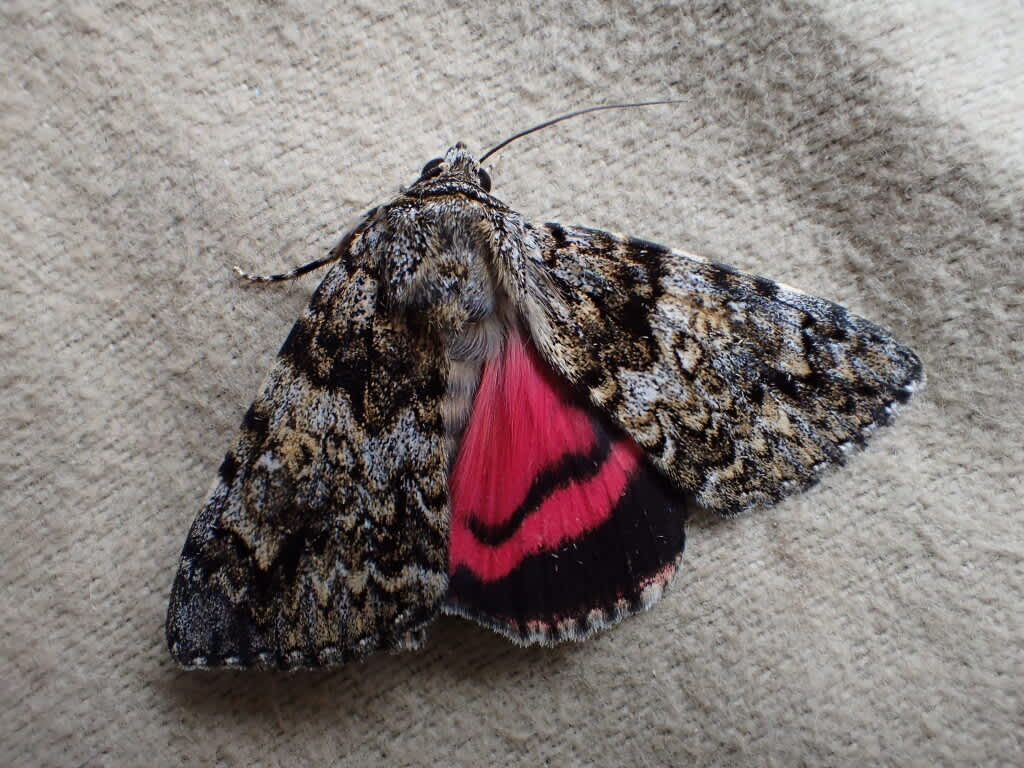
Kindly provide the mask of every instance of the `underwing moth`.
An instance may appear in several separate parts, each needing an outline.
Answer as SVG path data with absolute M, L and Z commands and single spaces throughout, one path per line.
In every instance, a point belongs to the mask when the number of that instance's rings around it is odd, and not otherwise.
M 768 505 L 808 487 L 865 441 L 923 381 L 921 361 L 886 331 L 830 301 L 661 245 L 592 229 L 529 221 L 490 194 L 490 176 L 461 142 L 426 164 L 417 180 L 398 197 L 369 211 L 325 258 L 286 274 L 253 279 L 285 279 L 334 262 L 283 346 L 222 464 L 210 496 L 188 533 L 170 600 L 166 630 L 171 655 L 184 667 L 318 668 L 361 658 L 374 651 L 419 648 L 434 617 L 444 613 L 466 616 L 525 646 L 583 639 L 656 602 L 680 564 L 688 502 L 725 516 Z

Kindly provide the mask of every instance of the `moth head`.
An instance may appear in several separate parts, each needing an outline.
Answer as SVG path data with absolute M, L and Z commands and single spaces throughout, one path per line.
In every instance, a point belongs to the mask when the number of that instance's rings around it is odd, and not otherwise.
M 461 141 L 448 150 L 443 158 L 436 158 L 429 161 L 424 167 L 416 184 L 431 180 L 457 181 L 471 184 L 480 188 L 485 192 L 489 192 L 491 187 L 491 181 L 487 172 L 481 168 L 479 163 Z

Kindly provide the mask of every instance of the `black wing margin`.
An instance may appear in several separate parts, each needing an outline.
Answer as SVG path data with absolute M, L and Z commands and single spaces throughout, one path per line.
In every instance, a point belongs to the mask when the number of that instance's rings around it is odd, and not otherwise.
M 833 303 L 783 285 L 656 244 L 590 229 L 544 224 L 525 228 L 538 246 L 534 256 L 508 266 L 517 277 L 508 279 L 535 343 L 547 362 L 638 443 L 655 466 L 681 489 L 694 493 L 701 506 L 725 515 L 771 504 L 816 482 L 824 468 L 842 462 L 846 454 L 863 444 L 875 427 L 890 422 L 896 406 L 907 400 L 924 379 L 920 359 L 883 329 Z

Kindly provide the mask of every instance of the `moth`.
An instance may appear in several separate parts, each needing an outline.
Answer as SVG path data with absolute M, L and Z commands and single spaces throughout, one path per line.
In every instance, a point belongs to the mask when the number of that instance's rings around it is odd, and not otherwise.
M 165 633 L 171 654 L 183 667 L 321 667 L 359 659 L 374 651 L 419 648 L 432 621 L 441 613 L 466 616 L 524 645 L 580 640 L 654 604 L 679 567 L 690 503 L 726 516 L 770 505 L 815 483 L 827 467 L 840 464 L 924 382 L 920 359 L 883 329 L 831 302 L 681 251 L 600 230 L 529 221 L 492 195 L 489 174 L 461 142 L 424 166 L 417 180 L 394 200 L 369 210 L 326 257 L 285 274 L 249 278 L 280 281 L 334 263 L 288 337 L 222 464 L 210 496 L 188 533 L 170 600 Z

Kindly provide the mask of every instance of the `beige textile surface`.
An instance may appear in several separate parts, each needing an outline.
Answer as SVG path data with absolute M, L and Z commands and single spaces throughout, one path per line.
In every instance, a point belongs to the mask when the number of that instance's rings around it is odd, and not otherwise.
M 9 0 L 0 7 L 2 177 L 0 237 L 6 268 L 0 315 L 2 538 L 0 542 L 0 765 L 469 765 L 1022 764 L 1022 646 L 1022 391 L 1024 12 L 1019 2 L 759 2 L 507 4 L 353 2 L 42 3 Z M 915 347 L 927 364 L 929 387 L 866 451 L 815 489 L 772 510 L 724 522 L 695 520 L 681 577 L 656 609 L 582 645 L 524 651 L 465 621 L 441 619 L 426 650 L 319 673 L 181 673 L 163 647 L 163 615 L 181 544 L 245 408 L 317 277 L 275 287 L 241 286 L 228 267 L 275 271 L 320 255 L 359 211 L 414 179 L 423 163 L 460 138 L 476 149 L 578 105 L 679 95 L 687 104 L 590 116 L 522 140 L 490 162 L 495 194 L 530 217 L 620 231 L 700 253 L 840 301 Z

